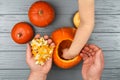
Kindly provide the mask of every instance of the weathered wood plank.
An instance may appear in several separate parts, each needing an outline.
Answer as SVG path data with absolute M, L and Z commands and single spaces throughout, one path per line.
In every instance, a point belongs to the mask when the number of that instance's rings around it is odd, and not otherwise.
M 119 28 L 120 22 L 120 15 L 96 15 L 96 20 L 94 32 L 120 32 L 120 26 Z M 11 32 L 11 30 L 15 24 L 22 21 L 29 22 L 29 20 L 27 16 L 28 15 L 0 15 L 0 32 Z M 49 32 L 55 30 L 55 29 L 60 27 L 63 26 L 74 26 L 72 22 L 72 16 L 74 15 L 57 15 L 55 20 L 52 24 L 45 28 L 42 28 L 34 27 L 36 32 L 41 32 L 39 31 L 44 32 Z
M 19 45 L 14 43 L 10 37 L 10 34 L 11 30 L 15 23 L 19 22 L 20 21 L 25 21 L 29 22 L 29 20 L 27 16 L 27 12 L 31 4 L 38 0 L 11 0 L 13 1 L 7 0 L 0 0 L 0 48 L 0 80 L 27 80 L 28 75 L 29 73 L 29 69 L 25 61 L 25 53 L 26 45 Z M 89 43 L 93 43 L 98 45 L 104 50 L 105 62 L 105 69 L 103 73 L 102 80 L 119 80 L 120 76 L 120 67 L 119 63 L 120 59 L 120 26 L 119 28 L 120 22 L 120 7 L 119 9 L 120 4 L 120 0 L 95 0 L 96 27 L 95 28 L 94 32 L 91 37 L 89 41 Z M 69 26 L 73 26 L 72 21 L 72 17 L 75 11 L 78 10 L 77 5 L 78 7 L 77 1 L 71 0 L 45 0 L 51 3 L 54 7 L 57 15 L 55 20 L 52 24 L 45 28 L 40 28 L 34 27 L 36 32 L 43 34 L 49 34 L 49 36 L 51 32 L 57 28 L 68 25 Z M 48 80 L 82 80 L 81 73 L 80 74 L 81 71 L 82 63 L 77 66 L 69 70 L 64 70 L 60 69 L 53 64 L 52 70 L 51 71 L 48 76 Z
M 81 71 L 81 69 L 77 70 L 51 70 L 51 71 L 48 75 L 47 80 L 82 80 Z M 28 70 L 0 70 L 0 80 L 27 80 L 27 78 L 29 74 L 30 71 Z M 119 80 L 120 73 L 119 75 L 120 71 L 120 69 L 107 69 L 105 70 L 104 71 L 102 76 L 102 80 L 109 80 L 107 79 L 112 80 Z
M 27 14 L 27 12 L 30 6 L 33 2 L 37 1 L 39 0 L 11 0 L 13 1 L 9 0 L 10 1 L 6 0 L 1 0 L 0 3 L 0 14 Z M 120 14 L 120 10 L 119 6 L 120 0 L 114 0 L 116 1 L 112 0 L 95 0 L 95 6 L 96 14 Z M 77 0 L 76 1 L 72 0 L 65 0 L 67 1 L 63 0 L 45 0 L 51 3 L 54 7 L 56 11 L 56 14 L 73 14 L 77 9 L 78 11 L 78 5 Z
M 75 71 L 73 70 L 62 70 L 64 71 L 60 70 L 51 70 L 51 71 L 48 75 L 48 76 L 47 80 L 54 80 L 52 79 L 57 80 L 70 80 L 68 79 L 72 80 L 76 79 L 77 80 L 81 80 L 82 79 L 81 76 L 80 70 Z M 20 80 L 27 80 L 27 78 L 29 74 L 29 70 L 1 70 L 0 73 L 0 80 L 17 80 L 15 79 Z M 12 75 L 11 73 L 12 71 Z M 71 75 L 73 76 L 70 76 Z
M 120 39 L 120 33 L 93 33 L 90 39 L 89 38 L 89 43 L 93 43 L 99 46 L 104 50 L 120 50 L 120 41 L 119 43 Z M 10 33 L 0 33 L 0 43 L 1 47 L 0 45 L 0 50 L 4 51 L 9 50 L 7 51 L 12 50 L 25 50 L 26 49 L 26 45 L 25 44 L 21 45 L 15 43 L 12 39 L 10 35 Z M 50 34 L 50 32 L 42 32 L 44 33 L 40 33 L 43 34 Z
M 28 67 L 26 63 L 25 58 L 26 52 L 24 51 L 18 51 L 20 52 L 16 51 L 17 52 L 13 51 L 14 52 L 10 51 L 12 52 L 7 52 L 3 51 L 5 52 L 0 52 L 0 69 L 28 69 Z M 120 63 L 119 65 L 120 57 L 120 51 L 104 51 L 105 63 L 105 68 L 120 68 Z M 77 70 L 78 69 L 82 66 L 82 63 L 79 64 L 79 65 L 73 68 L 73 70 Z M 53 64 L 53 69 L 60 69 L 58 68 L 54 65 Z

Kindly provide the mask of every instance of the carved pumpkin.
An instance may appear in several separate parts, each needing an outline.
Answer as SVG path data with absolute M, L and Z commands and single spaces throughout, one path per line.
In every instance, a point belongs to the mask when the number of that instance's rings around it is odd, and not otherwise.
M 56 45 L 55 50 L 54 48 L 53 59 L 54 63 L 59 67 L 64 69 L 68 69 L 73 67 L 78 64 L 81 60 L 82 59 L 80 55 L 79 55 L 74 58 L 70 60 L 66 60 L 61 57 L 62 53 L 62 50 L 66 48 L 69 48 L 71 44 L 75 34 L 76 30 L 74 28 L 66 27 L 62 27 L 64 28 L 60 28 L 54 31 L 53 32 L 51 36 L 51 37 L 55 43 Z

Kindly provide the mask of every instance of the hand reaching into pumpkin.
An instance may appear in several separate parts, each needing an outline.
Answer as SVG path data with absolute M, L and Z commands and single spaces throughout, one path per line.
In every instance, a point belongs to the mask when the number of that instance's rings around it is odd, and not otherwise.
M 84 46 L 88 40 L 94 28 L 94 0 L 78 0 L 79 6 L 80 20 L 80 25 L 77 30 L 75 36 L 71 45 L 69 49 L 67 50 L 63 50 L 63 58 L 67 59 L 71 59 L 78 55 L 79 55 L 79 54 Z
M 83 80 L 100 80 L 100 76 L 101 77 L 104 66 L 104 59 L 102 50 L 97 47 L 98 46 L 92 45 L 86 45 L 82 51 L 81 55 L 83 58 L 84 62 L 83 63 L 82 70 L 82 74 Z
M 52 63 L 52 59 L 51 58 L 43 65 L 42 66 L 40 65 L 35 64 L 35 61 L 32 54 L 31 50 L 31 46 L 28 44 L 27 43 L 26 57 L 26 61 L 28 65 L 29 66 L 31 71 L 30 70 L 30 74 L 28 80 L 46 80 L 47 75 L 51 68 Z M 46 34 L 44 37 L 45 40 L 47 40 L 49 45 L 51 46 L 55 46 L 56 45 L 52 42 L 51 38 L 50 40 Z M 40 38 L 40 35 L 38 34 L 34 37 L 36 38 Z

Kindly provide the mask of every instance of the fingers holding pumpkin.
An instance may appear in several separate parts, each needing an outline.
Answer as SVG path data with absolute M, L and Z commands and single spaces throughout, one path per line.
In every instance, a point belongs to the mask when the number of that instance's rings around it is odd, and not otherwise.
M 34 39 L 40 38 L 40 34 L 36 34 L 34 38 L 36 38 Z
M 49 39 L 47 40 L 49 45 L 50 44 L 52 43 L 52 39 Z
M 48 35 L 44 35 L 44 39 L 47 40 L 49 39 L 49 36 Z
M 36 39 L 41 37 L 41 35 L 40 34 L 36 34 L 34 38 Z M 49 37 L 48 35 L 44 35 L 43 37 L 46 41 L 47 39 L 48 41 Z
M 52 39 L 50 39 L 48 35 L 44 35 L 44 39 L 48 41 L 48 44 L 52 43 Z
M 44 35 L 43 37 L 46 41 L 47 39 L 48 44 L 53 47 L 55 46 L 54 41 L 53 43 L 52 39 L 50 39 L 48 35 Z M 41 37 L 41 35 L 40 34 L 36 34 L 36 36 L 34 38 L 36 39 Z
M 53 41 L 52 42 L 52 38 L 51 40 L 48 35 L 44 35 L 44 39 L 47 40 L 47 41 L 49 45 L 54 47 L 55 45 Z
M 53 39 L 48 39 L 48 41 L 47 39 L 48 43 L 51 47 L 55 47 L 55 43 L 51 40 Z

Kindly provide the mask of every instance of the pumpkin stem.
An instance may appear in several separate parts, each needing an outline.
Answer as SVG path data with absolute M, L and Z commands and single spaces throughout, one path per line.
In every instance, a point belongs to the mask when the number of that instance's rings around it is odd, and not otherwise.
M 19 33 L 16 35 L 20 38 L 22 35 L 23 34 Z
M 39 12 L 40 15 L 44 13 L 43 12 L 41 9 Z

